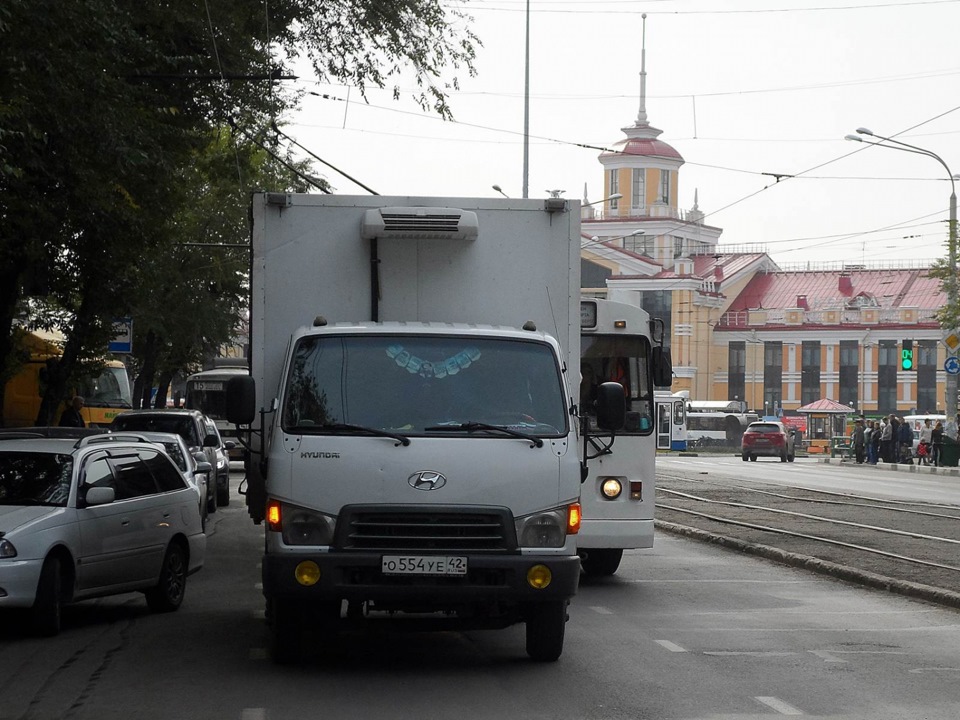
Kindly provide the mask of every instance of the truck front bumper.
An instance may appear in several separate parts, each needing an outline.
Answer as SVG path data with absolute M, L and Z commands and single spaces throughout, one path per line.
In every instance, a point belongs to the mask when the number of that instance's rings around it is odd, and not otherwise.
M 390 575 L 381 572 L 382 552 L 339 552 L 288 555 L 266 554 L 262 561 L 263 592 L 266 597 L 309 602 L 314 601 L 343 600 L 374 603 L 380 605 L 411 606 L 434 611 L 455 610 L 459 607 L 495 604 L 514 605 L 569 599 L 576 593 L 580 570 L 579 556 L 527 555 L 467 555 L 468 570 L 465 576 Z M 319 580 L 310 586 L 297 580 L 297 569 L 303 562 L 314 562 L 319 569 Z M 551 580 L 545 587 L 536 588 L 528 580 L 528 570 L 537 565 L 544 565 L 550 570 Z

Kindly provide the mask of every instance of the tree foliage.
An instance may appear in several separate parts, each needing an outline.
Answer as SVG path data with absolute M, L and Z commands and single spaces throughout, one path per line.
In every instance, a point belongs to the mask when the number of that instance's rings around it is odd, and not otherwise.
M 250 189 L 306 188 L 297 173 L 310 171 L 270 142 L 269 127 L 296 106 L 299 97 L 278 80 L 296 57 L 309 56 L 319 79 L 353 84 L 361 90 L 390 83 L 396 96 L 400 77 L 410 72 L 418 85 L 417 102 L 448 118 L 447 90 L 457 86 L 456 78 L 442 79 L 449 69 L 472 71 L 475 39 L 461 13 L 446 11 L 438 0 L 272 0 L 268 5 L 220 0 L 168 0 L 160 4 L 121 0 L 4 0 L 0 5 L 0 392 L 15 365 L 13 339 L 16 318 L 25 315 L 63 331 L 68 339 L 58 371 L 48 386 L 51 405 L 60 400 L 83 358 L 103 347 L 114 317 L 130 314 L 168 352 L 164 363 L 188 362 L 213 344 L 237 316 L 242 263 L 229 251 L 198 253 L 183 243 L 245 238 L 245 207 Z M 32 310 L 41 305 L 48 310 L 39 317 Z M 164 314 L 178 318 L 172 327 Z

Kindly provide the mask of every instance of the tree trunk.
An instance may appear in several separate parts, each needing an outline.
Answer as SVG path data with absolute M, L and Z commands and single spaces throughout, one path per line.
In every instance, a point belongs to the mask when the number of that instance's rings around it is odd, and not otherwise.
M 160 409 L 165 408 L 167 403 L 167 397 L 172 379 L 173 375 L 172 371 L 164 371 L 159 374 L 159 378 L 157 384 L 157 392 L 154 405 L 155 408 Z
M 151 329 L 147 334 L 144 347 L 142 368 L 134 386 L 139 385 L 139 391 L 135 386 L 134 407 L 139 408 L 149 408 L 151 404 L 151 394 L 156 367 L 157 346 L 158 344 L 155 332 Z

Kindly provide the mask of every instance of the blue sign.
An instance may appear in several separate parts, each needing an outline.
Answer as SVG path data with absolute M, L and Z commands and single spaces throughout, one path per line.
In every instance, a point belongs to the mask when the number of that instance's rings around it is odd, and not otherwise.
M 955 356 L 948 356 L 944 363 L 944 369 L 947 374 L 954 375 L 960 374 L 960 359 Z
M 113 324 L 113 329 L 116 334 L 115 338 L 109 343 L 108 351 L 114 353 L 132 353 L 132 318 L 127 317 L 125 318 L 115 318 Z

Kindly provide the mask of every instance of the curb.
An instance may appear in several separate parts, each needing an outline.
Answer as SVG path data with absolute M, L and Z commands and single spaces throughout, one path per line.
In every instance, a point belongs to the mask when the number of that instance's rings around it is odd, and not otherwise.
M 791 566 L 800 568 L 892 593 L 921 599 L 938 604 L 960 609 L 960 593 L 914 582 L 899 580 L 820 559 L 815 557 L 788 552 L 771 546 L 747 542 L 739 539 L 708 532 L 700 529 L 659 520 L 654 520 L 655 528 L 670 533 L 729 548 Z
M 912 463 L 878 463 L 874 464 L 868 463 L 861 463 L 859 467 L 869 467 L 879 470 L 898 472 L 916 473 L 920 474 L 925 472 L 934 475 L 943 475 L 956 476 L 960 475 L 960 467 L 940 466 L 925 466 Z M 839 459 L 826 457 L 824 458 L 818 458 L 817 462 L 821 464 L 832 464 L 835 459 L 837 465 L 856 465 L 853 461 L 845 459 Z

